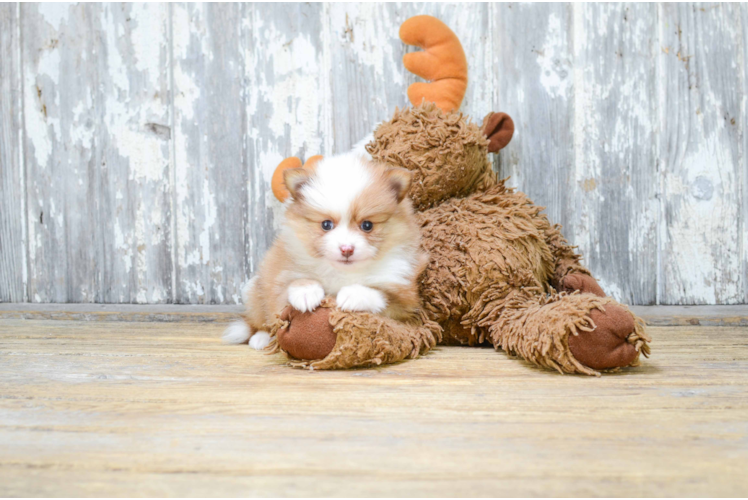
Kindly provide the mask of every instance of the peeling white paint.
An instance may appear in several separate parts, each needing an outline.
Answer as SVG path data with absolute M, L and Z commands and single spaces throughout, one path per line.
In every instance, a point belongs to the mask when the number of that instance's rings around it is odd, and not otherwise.
M 604 288 L 615 297 L 627 301 L 640 281 L 659 280 L 659 297 L 669 302 L 739 302 L 748 298 L 748 232 L 737 221 L 746 205 L 745 142 L 745 30 L 731 5 L 702 11 L 691 6 L 597 5 L 551 6 L 326 4 L 224 6 L 135 4 L 125 5 L 24 5 L 25 31 L 40 37 L 23 41 L 24 145 L 29 180 L 26 246 L 29 259 L 28 296 L 39 302 L 71 295 L 78 301 L 101 296 L 89 283 L 113 280 L 111 301 L 168 302 L 174 265 L 174 291 L 190 301 L 241 302 L 237 286 L 257 265 L 269 238 L 282 222 L 282 208 L 267 188 L 276 164 L 290 154 L 328 154 L 358 134 L 357 125 L 391 113 L 389 100 L 403 96 L 411 77 L 401 67 L 397 23 L 415 13 L 429 12 L 442 18 L 463 36 L 472 73 L 465 107 L 477 121 L 490 109 L 510 112 L 518 125 L 513 143 L 502 154 L 502 170 L 515 176 L 508 184 L 527 190 L 552 178 L 558 187 L 535 190 L 545 198 L 534 200 L 569 221 L 566 234 L 586 255 Z M 225 165 L 210 127 L 219 121 L 204 104 L 238 75 L 242 91 L 236 102 L 246 120 L 246 142 L 220 146 L 241 149 L 241 165 Z M 79 208 L 86 205 L 112 219 L 101 248 L 112 254 L 111 269 L 84 270 L 98 254 L 75 241 L 90 220 Z M 220 186 L 220 173 L 247 167 L 246 199 L 227 200 Z M 213 48 L 226 33 L 234 53 L 219 65 L 208 63 L 226 55 Z M 98 45 L 77 30 L 92 26 L 104 36 Z M 345 73 L 374 80 L 346 87 Z M 235 9 L 241 16 L 213 15 L 209 9 Z M 647 268 L 654 252 L 656 270 L 649 275 L 635 273 Z M 67 271 L 51 260 L 53 256 L 73 268 Z M 91 197 L 90 205 L 81 204 L 81 196 Z M 171 250 L 173 263 L 162 260 Z M 622 21 L 623 8 L 632 10 Z
M 67 21 L 69 12 L 70 4 L 66 3 L 43 3 L 39 5 L 39 12 L 42 16 L 51 26 L 54 30 L 59 31 L 64 21 Z
M 60 142 L 60 126 L 59 117 L 55 114 L 59 104 L 59 96 L 55 90 L 59 80 L 60 53 L 54 49 L 40 52 L 38 65 L 34 71 L 24 71 L 25 93 L 27 97 L 24 101 L 24 115 L 26 122 L 25 130 L 27 139 L 32 145 L 36 162 L 42 168 L 47 167 L 52 153 L 53 144 Z
M 391 18 L 387 9 L 382 9 L 382 5 L 377 3 L 345 4 L 331 5 L 330 14 L 331 25 L 336 27 L 334 35 L 338 38 L 332 43 L 343 43 L 351 52 L 356 61 L 370 67 L 374 70 L 375 78 L 383 78 L 387 76 L 391 78 L 391 85 L 404 88 L 405 82 L 403 77 L 405 73 L 399 56 L 394 54 L 392 41 L 396 33 L 395 21 Z M 396 67 L 398 71 L 390 72 L 385 72 L 385 66 Z M 389 34 L 387 27 L 391 27 Z
M 129 4 L 132 30 L 131 40 L 133 49 L 135 67 L 137 71 L 147 73 L 150 77 L 155 78 L 159 75 L 161 69 L 160 54 L 165 41 L 163 34 L 167 32 L 165 24 L 168 19 L 163 14 L 163 7 L 140 3 Z
M 572 68 L 567 56 L 568 52 L 564 31 L 566 27 L 562 27 L 560 18 L 555 15 L 549 15 L 548 22 L 546 41 L 541 50 L 537 52 L 536 61 L 541 70 L 540 75 L 540 83 L 550 96 L 556 97 L 567 98 L 572 84 Z
M 201 264 L 206 264 L 210 262 L 210 234 L 216 219 L 216 207 L 215 196 L 211 191 L 209 183 L 206 179 L 203 184 L 203 200 L 205 204 L 205 210 L 203 227 L 199 237 L 199 242 L 201 250 Z M 216 237 L 219 235 L 216 232 Z

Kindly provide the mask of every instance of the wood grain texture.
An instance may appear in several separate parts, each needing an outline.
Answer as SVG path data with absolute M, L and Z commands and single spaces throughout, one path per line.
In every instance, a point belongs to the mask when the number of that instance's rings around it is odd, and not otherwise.
M 60 320 L 150 322 L 227 322 L 237 320 L 243 311 L 243 305 L 162 304 L 72 304 L 0 303 L 0 319 Z M 632 312 L 643 319 L 649 326 L 748 326 L 748 305 L 703 305 L 701 306 L 630 306 Z
M 245 242 L 244 228 L 247 211 L 247 184 L 243 145 L 246 128 L 246 104 L 244 100 L 244 66 L 242 44 L 242 6 L 238 4 L 180 4 L 172 5 L 174 76 L 174 132 L 176 247 L 176 279 L 175 302 L 198 303 L 223 303 L 240 295 L 240 287 L 227 277 L 243 278 L 246 274 L 244 254 Z
M 505 111 L 513 118 L 516 128 L 512 142 L 501 153 L 501 176 L 510 177 L 509 184 L 522 190 L 536 203 L 547 208 L 546 212 L 551 222 L 565 225 L 567 237 L 573 238 L 569 225 L 574 205 L 568 185 L 573 182 L 574 148 L 573 106 L 574 98 L 574 70 L 572 30 L 572 7 L 566 4 L 493 4 L 489 30 L 493 33 L 495 48 L 492 79 L 487 80 L 499 91 L 495 111 Z
M 321 4 L 268 4 L 250 4 L 243 22 L 246 34 L 244 45 L 245 63 L 245 95 L 247 110 L 248 126 L 245 143 L 249 173 L 248 178 L 249 213 L 246 223 L 246 237 L 247 279 L 256 273 L 267 249 L 272 243 L 281 219 L 282 208 L 271 192 L 270 181 L 276 166 L 285 158 L 291 156 L 306 158 L 317 154 L 330 155 L 333 148 L 331 89 L 330 85 L 329 32 L 325 16 L 325 7 Z M 227 276 L 241 285 L 244 281 L 235 276 Z
M 239 303 L 242 284 L 256 271 L 277 230 L 275 219 L 281 208 L 268 187 L 276 164 L 290 155 L 306 156 L 330 152 L 324 138 L 330 127 L 325 118 L 329 105 L 327 82 L 320 70 L 325 64 L 322 46 L 322 9 L 320 5 L 298 4 L 217 5 L 211 4 L 175 4 L 173 8 L 174 46 L 177 279 L 176 303 Z
M 574 167 L 568 183 L 569 206 L 565 228 L 572 244 L 578 245 L 586 263 L 606 292 L 626 304 L 652 304 L 656 302 L 658 200 L 657 195 L 657 152 L 654 137 L 657 120 L 657 6 L 653 4 L 612 4 L 575 4 L 573 8 L 574 26 Z
M 26 284 L 27 280 L 25 227 L 26 223 L 25 204 L 25 183 L 22 136 L 23 122 L 22 108 L 23 104 L 20 47 L 20 5 L 13 3 L 2 3 L 0 7 L 0 214 L 0 302 L 26 302 Z
M 661 274 L 659 282 L 659 302 L 665 304 L 739 303 L 744 301 L 746 284 L 741 252 L 741 179 L 745 174 L 743 135 L 746 121 L 743 109 L 745 97 L 739 79 L 745 64 L 742 48 L 740 6 L 736 4 L 664 4 L 659 6 L 660 52 L 659 56 L 660 78 L 659 92 L 661 133 L 659 146 L 662 207 L 660 252 Z
M 30 4 L 22 6 L 24 75 L 25 146 L 28 183 L 29 251 L 30 260 L 29 297 L 37 302 L 165 302 L 170 297 L 169 168 L 170 151 L 167 22 L 167 7 L 155 5 Z
M 530 366 L 487 348 L 440 348 L 423 358 L 377 369 L 334 372 L 311 372 L 287 368 L 282 357 L 259 354 L 243 346 L 223 346 L 218 340 L 223 325 L 20 321 L 0 321 L 0 494 L 8 496 L 544 496 L 741 496 L 748 487 L 745 471 L 748 466 L 748 357 L 745 328 L 710 327 L 653 328 L 655 355 L 640 367 L 596 378 L 560 375 Z
M 413 15 L 431 14 L 445 21 L 460 37 L 468 57 L 470 81 L 462 110 L 478 122 L 490 110 L 510 113 L 517 127 L 513 141 L 495 160 L 498 171 L 545 210 L 551 221 L 562 225 L 608 293 L 622 302 L 637 304 L 748 304 L 748 64 L 748 6 L 720 4 L 641 5 L 637 4 L 288 4 L 225 5 L 59 4 L 4 4 L 0 10 L 3 55 L 0 82 L 4 98 L 0 106 L 0 301 L 237 304 L 242 284 L 255 274 L 278 229 L 283 210 L 268 188 L 272 171 L 283 158 L 345 151 L 406 101 L 406 87 L 418 79 L 402 68 L 401 55 L 416 49 L 398 41 L 399 24 Z
M 743 144 L 742 167 L 741 171 L 742 175 L 742 188 L 740 195 L 742 210 L 740 217 L 741 222 L 739 235 L 743 235 L 740 243 L 741 247 L 742 277 L 744 284 L 744 292 L 743 303 L 748 304 L 748 132 L 744 123 L 742 132 Z M 742 95 L 743 93 L 742 106 L 742 117 L 748 117 L 748 3 L 741 3 L 742 48 L 743 60 L 742 59 L 743 78 Z

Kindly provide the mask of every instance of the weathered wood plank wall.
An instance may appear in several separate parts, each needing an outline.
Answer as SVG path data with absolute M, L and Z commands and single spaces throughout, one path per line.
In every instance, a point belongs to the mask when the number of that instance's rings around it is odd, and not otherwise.
M 22 302 L 26 300 L 27 267 L 26 262 L 25 199 L 22 195 L 25 191 L 21 137 L 22 123 L 22 96 L 20 42 L 20 20 L 18 4 L 4 3 L 0 5 L 0 302 Z
M 65 302 L 236 303 L 243 283 L 256 270 L 277 229 L 282 210 L 269 191 L 270 174 L 281 158 L 344 151 L 406 102 L 405 88 L 416 78 L 403 70 L 400 59 L 407 50 L 396 37 L 399 25 L 410 16 L 425 13 L 440 17 L 460 36 L 469 57 L 471 82 L 462 109 L 477 120 L 492 109 L 510 113 L 518 128 L 514 139 L 496 160 L 496 167 L 561 223 L 603 285 L 616 299 L 635 304 L 748 303 L 748 4 L 244 4 L 0 4 L 0 301 Z

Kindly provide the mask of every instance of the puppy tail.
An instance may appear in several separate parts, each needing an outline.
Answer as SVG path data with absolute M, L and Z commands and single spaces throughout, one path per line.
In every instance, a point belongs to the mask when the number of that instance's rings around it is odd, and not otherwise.
M 251 336 L 251 330 L 245 321 L 241 320 L 230 324 L 223 333 L 222 338 L 223 343 L 228 344 L 238 344 L 247 343 Z

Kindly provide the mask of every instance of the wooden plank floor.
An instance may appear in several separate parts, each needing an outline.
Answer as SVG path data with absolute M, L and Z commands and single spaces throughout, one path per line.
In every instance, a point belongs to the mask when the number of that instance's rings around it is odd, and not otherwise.
M 214 323 L 143 323 L 19 320 L 0 320 L 0 496 L 269 496 L 418 496 L 619 496 L 748 496 L 748 327 L 654 327 L 653 357 L 641 367 L 598 378 L 559 375 L 535 368 L 490 349 L 440 348 L 422 359 L 376 369 L 341 372 L 312 372 L 287 368 L 282 357 L 259 354 L 243 346 L 224 346 L 218 341 L 223 325 Z

